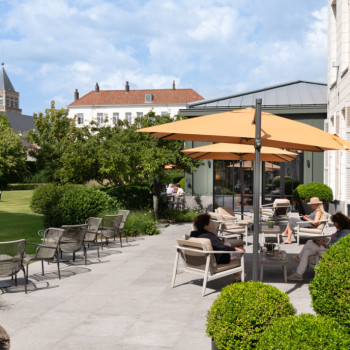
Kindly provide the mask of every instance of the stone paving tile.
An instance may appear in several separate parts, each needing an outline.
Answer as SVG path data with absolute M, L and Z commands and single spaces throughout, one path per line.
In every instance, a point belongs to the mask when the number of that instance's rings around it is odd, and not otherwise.
M 151 350 L 182 349 L 201 350 L 210 348 L 210 339 L 205 336 L 206 313 L 224 285 L 232 282 L 232 278 L 228 277 L 209 282 L 207 288 L 205 297 L 201 297 L 202 279 L 187 273 L 177 275 L 175 288 L 171 288 L 171 279 L 175 254 L 176 239 L 191 230 L 191 224 L 182 224 L 168 226 L 160 235 L 132 239 L 121 248 L 117 242 L 102 250 L 100 260 L 93 248 L 88 254 L 88 266 L 80 258 L 74 263 L 62 263 L 62 279 L 58 280 L 55 263 L 45 267 L 46 276 L 42 276 L 40 263 L 30 264 L 30 276 L 29 293 L 24 295 L 23 278 L 19 278 L 18 288 L 11 287 L 0 296 L 0 314 L 1 324 L 11 336 L 11 350 L 30 350 L 45 349 L 62 350 L 79 349 L 90 350 L 101 349 L 136 350 L 140 349 Z M 313 313 L 308 285 L 314 274 L 310 268 L 305 275 L 305 283 L 283 283 L 282 268 L 269 266 L 264 269 L 264 281 L 287 293 L 298 313 L 305 312 Z M 248 244 L 245 262 L 248 281 L 251 277 L 252 255 L 252 244 Z M 291 256 L 299 252 L 303 246 L 292 244 L 281 247 Z M 288 263 L 288 274 L 296 268 L 296 264 Z M 248 238 L 252 243 L 252 235 Z

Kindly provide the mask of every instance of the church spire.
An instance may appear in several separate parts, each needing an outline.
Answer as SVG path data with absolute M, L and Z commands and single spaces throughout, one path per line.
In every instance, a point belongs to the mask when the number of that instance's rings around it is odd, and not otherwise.
M 0 71 L 0 90 L 12 91 L 15 92 L 15 90 L 5 70 L 4 66 L 4 62 L 2 62 L 1 65 L 2 65 L 2 69 Z

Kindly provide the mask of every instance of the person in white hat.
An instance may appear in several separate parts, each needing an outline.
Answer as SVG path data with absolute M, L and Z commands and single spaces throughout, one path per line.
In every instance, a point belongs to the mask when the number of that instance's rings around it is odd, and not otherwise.
M 301 215 L 302 219 L 306 222 L 299 224 L 302 228 L 303 227 L 317 228 L 318 222 L 322 217 L 325 212 L 322 201 L 320 201 L 318 197 L 312 197 L 308 203 L 314 211 L 309 215 Z M 298 222 L 300 222 L 300 217 L 292 217 L 288 219 L 288 224 L 285 230 L 281 235 L 288 238 L 282 244 L 291 244 L 291 237 L 294 228 L 296 228 Z
M 303 281 L 303 275 L 308 265 L 309 261 L 309 257 L 314 255 L 318 252 L 321 256 L 327 249 L 342 238 L 346 236 L 350 233 L 350 219 L 346 216 L 340 212 L 338 212 L 332 216 L 331 219 L 337 231 L 331 236 L 329 241 L 327 242 L 323 239 L 308 240 L 299 254 L 291 257 L 291 260 L 299 264 L 296 270 L 290 275 L 287 278 L 292 281 Z

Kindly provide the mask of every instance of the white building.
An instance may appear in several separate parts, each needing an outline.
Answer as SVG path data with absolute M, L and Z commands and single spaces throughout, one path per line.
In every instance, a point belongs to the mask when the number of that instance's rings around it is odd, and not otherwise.
M 173 116 L 177 114 L 179 110 L 185 108 L 188 103 L 205 99 L 192 89 L 176 89 L 174 81 L 171 89 L 158 89 L 136 90 L 131 90 L 127 81 L 124 90 L 100 90 L 97 82 L 94 90 L 80 98 L 77 89 L 74 95 L 75 101 L 69 105 L 69 117 L 77 116 L 77 126 L 88 125 L 91 121 L 95 121 L 99 124 L 106 123 L 110 125 L 115 124 L 118 119 L 127 120 L 132 123 L 134 118 L 143 116 L 152 110 L 158 115 L 168 115 Z
M 328 91 L 328 103 L 327 120 L 325 123 L 325 131 L 338 134 L 340 137 L 350 141 L 350 74 L 349 70 L 350 56 L 350 37 L 349 18 L 350 12 L 348 0 L 328 0 Z M 325 153 L 324 178 L 325 183 L 331 187 L 333 191 L 336 206 L 335 210 L 341 210 L 348 215 L 350 214 L 350 152 L 342 151 L 329 151 Z

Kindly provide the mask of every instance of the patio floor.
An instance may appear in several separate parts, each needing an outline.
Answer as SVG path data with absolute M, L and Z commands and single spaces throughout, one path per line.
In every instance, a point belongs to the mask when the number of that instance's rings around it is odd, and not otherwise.
M 132 239 L 122 249 L 116 244 L 104 249 L 99 262 L 95 249 L 89 250 L 87 267 L 79 254 L 76 263 L 61 265 L 62 279 L 59 281 L 55 264 L 46 265 L 46 276 L 41 276 L 41 263 L 31 263 L 29 273 L 30 281 L 28 294 L 24 295 L 23 274 L 19 274 L 19 286 L 7 288 L 0 297 L 0 323 L 11 336 L 11 350 L 62 349 L 66 350 L 80 348 L 85 350 L 132 349 L 210 349 L 210 340 L 205 335 L 206 313 L 223 286 L 233 281 L 229 277 L 209 282 L 205 297 L 201 297 L 201 280 L 192 275 L 186 273 L 178 275 L 175 288 L 170 287 L 175 251 L 175 240 L 191 230 L 191 224 L 175 224 L 163 229 L 161 235 Z M 310 268 L 305 275 L 305 283 L 283 283 L 282 267 L 268 266 L 264 270 L 264 281 L 287 293 L 298 313 L 304 312 L 313 313 L 307 284 L 313 276 L 313 272 Z M 252 244 L 247 248 L 246 261 L 247 280 L 251 279 Z M 283 247 L 289 255 L 295 254 L 303 248 L 295 243 Z M 293 264 L 288 262 L 288 274 L 297 267 Z

